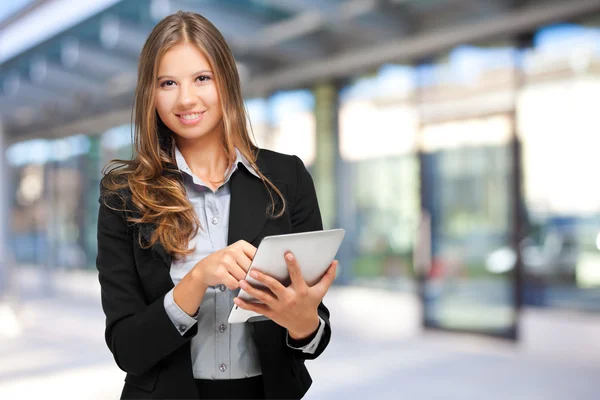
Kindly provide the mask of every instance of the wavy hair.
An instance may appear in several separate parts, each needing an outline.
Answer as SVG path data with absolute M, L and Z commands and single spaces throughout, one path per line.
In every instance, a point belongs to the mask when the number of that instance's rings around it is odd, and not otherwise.
M 258 173 L 270 196 L 271 202 L 266 212 L 270 218 L 277 218 L 284 214 L 286 207 L 285 199 L 277 187 L 260 172 L 256 163 L 258 151 L 250 137 L 237 67 L 232 53 L 222 35 L 212 23 L 199 14 L 180 11 L 164 18 L 153 29 L 143 47 L 139 60 L 132 118 L 134 125 L 134 157 L 130 160 L 112 159 L 103 171 L 102 188 L 104 203 L 110 208 L 129 212 L 128 221 L 134 224 L 152 224 L 156 227 L 149 241 L 144 243 L 140 234 L 139 243 L 144 248 L 148 248 L 159 242 L 173 258 L 178 259 L 192 253 L 194 249 L 188 249 L 189 242 L 201 228 L 198 218 L 187 196 L 174 156 L 175 143 L 172 132 L 161 120 L 156 110 L 154 89 L 160 61 L 168 50 L 181 43 L 190 43 L 196 46 L 207 58 L 213 70 L 223 112 L 223 146 L 231 166 L 236 160 L 235 147 L 239 150 Z M 106 200 L 113 195 L 121 199 L 123 207 L 119 209 L 109 205 Z M 281 209 L 277 213 L 273 191 L 281 200 Z M 122 195 L 123 190 L 131 194 L 131 205 L 127 201 L 127 196 Z

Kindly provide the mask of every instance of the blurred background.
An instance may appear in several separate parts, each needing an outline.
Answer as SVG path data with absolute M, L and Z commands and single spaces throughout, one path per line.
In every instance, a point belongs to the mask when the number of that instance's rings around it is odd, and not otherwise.
M 138 55 L 148 33 L 161 18 L 180 9 L 202 13 L 222 31 L 236 57 L 253 130 L 258 146 L 302 157 L 314 178 L 326 228 L 345 227 L 347 234 L 339 254 L 339 276 L 324 301 L 332 311 L 333 341 L 320 359 L 307 363 L 315 381 L 306 398 L 313 399 L 598 399 L 600 364 L 600 109 L 600 0 L 46 0 L 13 0 L 0 2 L 0 398 L 118 399 L 124 378 L 103 341 L 104 320 L 96 269 L 96 224 L 101 168 L 112 158 L 131 158 L 131 113 Z

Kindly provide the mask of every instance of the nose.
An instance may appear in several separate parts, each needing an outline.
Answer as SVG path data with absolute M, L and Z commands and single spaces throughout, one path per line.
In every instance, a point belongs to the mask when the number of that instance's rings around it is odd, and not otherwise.
M 194 105 L 197 101 L 197 95 L 195 92 L 195 88 L 191 85 L 185 84 L 181 84 L 179 94 L 178 101 L 180 105 L 187 108 Z

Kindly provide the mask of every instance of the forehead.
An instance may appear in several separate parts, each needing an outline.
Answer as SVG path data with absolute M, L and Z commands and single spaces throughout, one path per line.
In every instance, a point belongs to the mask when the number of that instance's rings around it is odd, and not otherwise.
M 163 56 L 158 65 L 158 75 L 186 76 L 191 75 L 200 70 L 210 70 L 211 68 L 209 61 L 206 57 L 195 45 L 187 43 L 182 43 L 170 48 Z

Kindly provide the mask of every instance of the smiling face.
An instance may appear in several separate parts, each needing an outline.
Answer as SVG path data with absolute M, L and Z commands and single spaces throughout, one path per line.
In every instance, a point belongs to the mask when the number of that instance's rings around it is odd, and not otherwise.
M 155 107 L 163 123 L 184 141 L 223 135 L 222 124 L 222 109 L 213 71 L 208 60 L 198 48 L 188 43 L 182 43 L 173 47 L 166 52 L 160 61 L 157 74 L 158 78 L 155 83 Z

